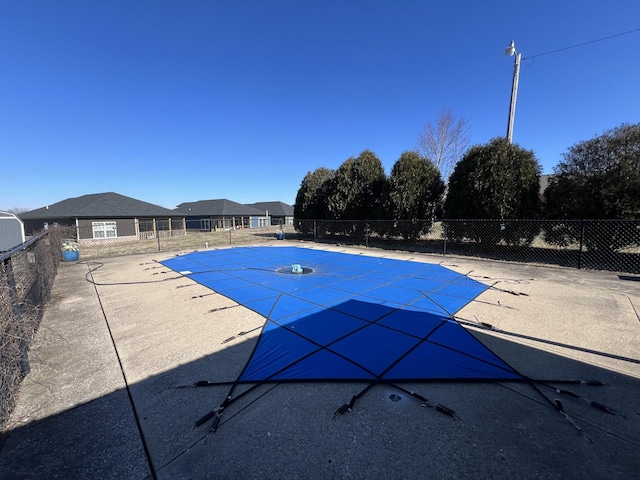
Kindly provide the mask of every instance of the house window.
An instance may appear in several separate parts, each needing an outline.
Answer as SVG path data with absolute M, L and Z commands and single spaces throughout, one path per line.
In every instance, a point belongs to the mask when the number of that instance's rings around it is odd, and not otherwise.
M 116 222 L 92 222 L 93 236 L 94 239 L 109 238 L 113 238 L 117 237 L 117 229 Z
M 270 220 L 266 217 L 261 217 L 259 218 L 258 219 L 258 226 L 260 227 L 264 227 L 269 226 L 268 220 Z

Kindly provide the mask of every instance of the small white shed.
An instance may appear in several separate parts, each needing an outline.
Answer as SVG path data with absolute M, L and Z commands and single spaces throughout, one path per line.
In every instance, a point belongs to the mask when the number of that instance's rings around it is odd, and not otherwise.
M 21 219 L 18 218 L 15 214 L 8 212 L 0 211 L 0 252 L 7 251 L 25 242 L 25 234 L 24 225 Z

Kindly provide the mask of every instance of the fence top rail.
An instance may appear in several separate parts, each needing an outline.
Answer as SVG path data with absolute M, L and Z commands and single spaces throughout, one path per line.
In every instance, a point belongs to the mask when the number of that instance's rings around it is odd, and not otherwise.
M 26 249 L 33 244 L 45 236 L 50 232 L 45 231 L 4 253 L 0 254 L 0 262 L 3 262 L 15 254 Z
M 401 222 L 422 221 L 445 222 L 495 222 L 499 223 L 510 222 L 535 222 L 558 223 L 612 223 L 640 223 L 640 219 L 547 219 L 545 218 L 531 219 L 467 219 L 463 218 L 459 219 L 444 218 L 440 219 L 433 219 L 423 218 L 421 219 L 375 219 L 371 220 L 361 219 L 294 219 L 294 221 L 303 222 L 333 222 L 337 223 L 344 222 L 357 222 L 361 223 L 366 222 L 372 223 L 377 222 Z

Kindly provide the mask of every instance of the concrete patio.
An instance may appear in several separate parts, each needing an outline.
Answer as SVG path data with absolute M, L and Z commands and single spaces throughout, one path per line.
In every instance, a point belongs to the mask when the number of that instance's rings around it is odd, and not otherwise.
M 366 385 L 349 383 L 277 384 L 261 385 L 225 412 L 218 430 L 210 435 L 207 423 L 196 429 L 193 423 L 223 401 L 229 387 L 191 387 L 198 380 L 234 382 L 252 352 L 263 321 L 261 316 L 156 263 L 175 254 L 158 253 L 61 264 L 45 315 L 30 355 L 31 371 L 22 385 L 19 401 L 0 452 L 0 478 L 169 479 L 256 478 L 633 478 L 640 469 L 640 277 L 551 267 L 541 267 L 403 252 L 296 243 L 296 245 L 439 264 L 493 286 L 459 312 L 458 318 L 482 342 L 521 373 L 534 379 L 599 380 L 606 385 L 552 384 L 579 396 L 564 395 L 544 386 L 502 383 L 420 383 L 404 386 L 430 399 L 427 406 L 391 386 L 377 385 L 359 400 L 353 411 L 332 419 L 334 411 Z M 442 404 L 457 412 L 454 419 L 430 407 Z M 555 409 L 546 399 L 560 399 L 569 419 Z M 612 408 L 614 414 L 592 407 L 591 400 Z

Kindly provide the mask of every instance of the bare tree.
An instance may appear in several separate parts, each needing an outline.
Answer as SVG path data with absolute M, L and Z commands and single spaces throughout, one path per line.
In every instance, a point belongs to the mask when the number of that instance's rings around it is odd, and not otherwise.
M 30 210 L 27 208 L 15 207 L 15 206 L 5 211 L 18 215 L 26 212 Z
M 469 143 L 469 121 L 463 117 L 457 117 L 451 108 L 443 107 L 436 117 L 435 124 L 427 123 L 419 134 L 417 149 L 425 158 L 429 159 L 440 172 L 445 183 L 457 163 L 462 157 Z

